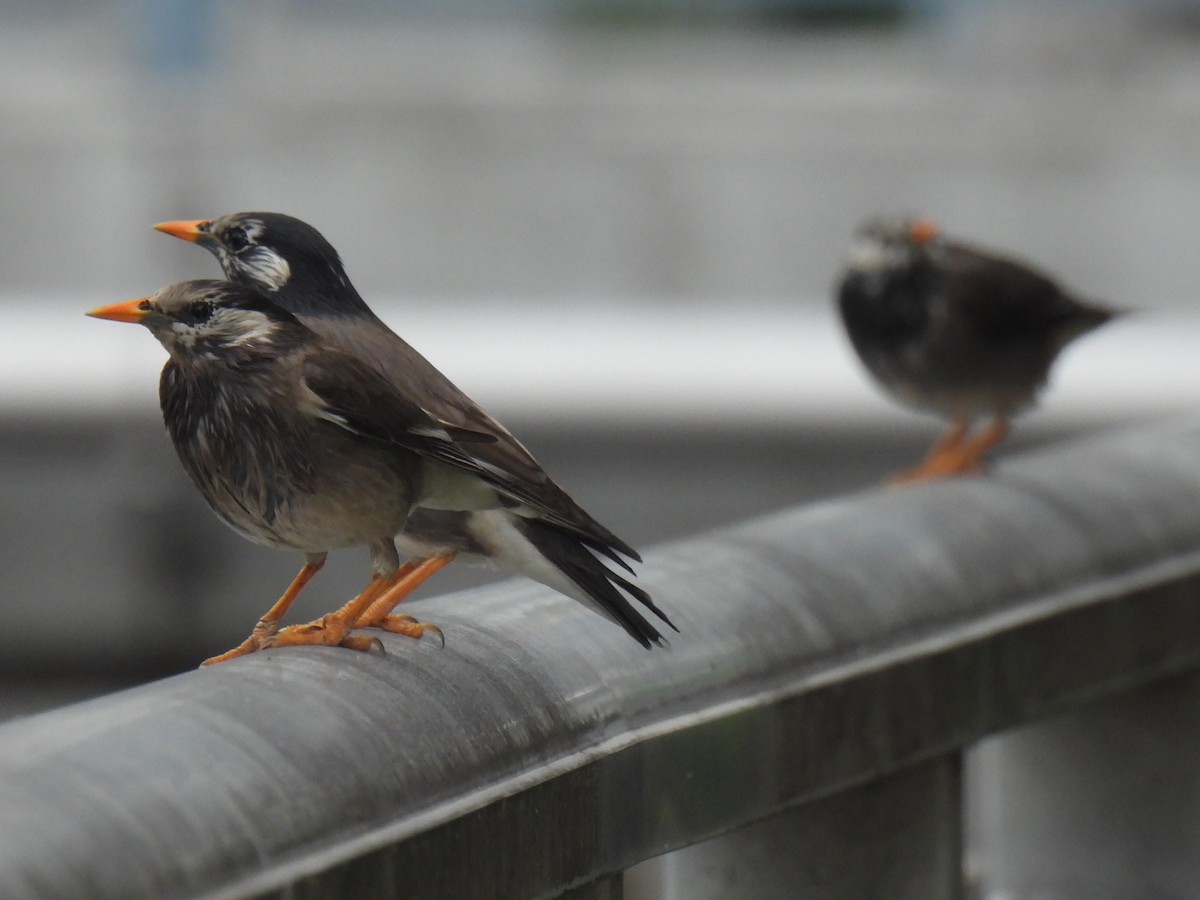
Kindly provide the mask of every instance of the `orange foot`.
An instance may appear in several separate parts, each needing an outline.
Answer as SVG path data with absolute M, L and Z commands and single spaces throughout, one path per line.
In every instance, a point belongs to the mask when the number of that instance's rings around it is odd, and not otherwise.
M 375 650 L 383 651 L 382 644 L 377 638 L 350 634 L 351 627 L 340 613 L 332 613 L 311 622 L 298 624 L 283 628 L 261 642 L 259 649 L 289 646 L 337 646 L 364 652 Z
M 1008 426 L 1004 419 L 997 418 L 973 438 L 967 440 L 965 423 L 956 423 L 937 441 L 927 457 L 917 466 L 894 475 L 887 481 L 891 484 L 904 484 L 960 475 L 983 473 L 986 469 L 985 452 L 1008 435 Z
M 444 643 L 444 636 L 436 625 L 417 622 L 412 616 L 388 615 L 391 605 L 375 606 L 374 601 L 391 593 L 395 587 L 406 585 L 417 567 L 407 564 L 390 576 L 375 576 L 362 592 L 339 609 L 311 622 L 280 628 L 278 611 L 287 595 L 257 624 L 249 637 L 235 648 L 205 661 L 202 666 L 208 666 L 271 647 L 311 645 L 326 646 L 339 646 L 358 651 L 383 650 L 378 638 L 353 635 L 354 628 L 374 625 L 392 632 L 418 638 L 428 631 L 435 632 Z M 447 562 L 440 559 L 437 565 L 424 565 L 421 574 L 427 577 Z
M 248 638 L 235 648 L 201 662 L 202 668 L 271 647 L 294 645 L 335 645 L 361 651 L 382 650 L 382 645 L 377 638 L 357 636 L 345 633 L 344 628 L 340 633 L 334 628 L 327 627 L 325 621 L 328 617 L 312 622 L 290 626 L 280 629 L 278 622 L 267 622 L 263 619 L 257 624 Z
M 341 632 L 342 636 L 338 640 L 336 627 L 328 628 L 325 622 L 328 616 L 320 620 L 291 626 L 280 629 L 277 621 L 260 620 L 246 640 L 236 647 L 204 661 L 200 667 L 206 667 L 271 647 L 294 645 L 335 645 L 361 651 L 382 650 L 382 645 L 378 638 L 357 636 Z
M 986 468 L 984 461 L 977 456 L 970 456 L 957 451 L 948 451 L 924 460 L 917 466 L 894 474 L 888 478 L 888 484 L 899 485 L 961 475 L 983 473 Z
M 351 634 L 353 628 L 364 627 L 361 619 L 356 621 L 341 610 L 311 622 L 284 627 L 260 643 L 261 649 L 288 646 L 338 646 L 359 651 L 384 650 L 379 638 Z M 419 639 L 426 632 L 436 633 L 444 647 L 444 636 L 439 627 L 431 623 L 423 623 L 408 615 L 389 615 L 371 625 L 396 633 Z
M 357 619 L 356 628 L 376 627 L 395 633 L 417 638 L 428 632 L 436 633 L 443 648 L 445 644 L 444 634 L 435 624 L 418 622 L 413 616 L 391 613 L 392 609 L 405 598 L 419 585 L 454 559 L 454 554 L 440 556 L 433 556 L 414 564 L 410 562 L 400 567 L 392 582 L 385 590 L 381 591 Z
M 218 655 L 209 658 L 200 664 L 202 668 L 219 663 L 254 652 L 266 645 L 266 642 L 275 636 L 279 629 L 279 621 L 263 618 L 255 625 L 249 637 L 236 647 Z
M 250 636 L 238 646 L 222 654 L 209 658 L 202 663 L 201 667 L 211 665 L 253 652 L 263 646 L 265 641 L 275 635 L 279 628 L 280 621 L 294 600 L 322 567 L 325 559 L 323 553 L 308 557 L 305 564 L 283 594 L 253 628 Z
M 420 639 L 425 633 L 434 633 L 439 640 L 441 648 L 445 646 L 445 637 L 440 627 L 432 623 L 418 621 L 415 617 L 403 614 L 391 614 L 370 618 L 364 616 L 357 621 L 356 628 L 375 627 L 394 633 Z

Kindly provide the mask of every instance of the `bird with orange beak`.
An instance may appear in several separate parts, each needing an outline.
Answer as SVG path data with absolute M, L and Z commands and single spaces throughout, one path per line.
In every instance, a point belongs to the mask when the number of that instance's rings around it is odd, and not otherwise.
M 853 348 L 875 381 L 900 402 L 947 418 L 951 423 L 921 463 L 892 478 L 901 483 L 983 471 L 985 453 L 1007 435 L 1011 418 L 1034 403 L 1062 349 L 1073 340 L 1107 322 L 1116 312 L 1072 296 L 1047 275 L 1011 259 L 945 239 L 933 221 L 922 218 L 870 221 L 855 233 L 837 288 L 837 305 Z
M 402 568 L 392 536 L 401 530 L 423 489 L 424 461 L 461 460 L 450 437 L 419 410 L 389 406 L 386 420 L 371 422 L 373 393 L 385 389 L 378 375 L 354 359 L 323 348 L 311 331 L 253 290 L 221 281 L 192 281 L 173 285 L 152 295 L 90 310 L 92 317 L 147 326 L 170 354 L 160 378 L 160 400 L 165 424 L 183 466 L 214 512 L 232 529 L 256 543 L 303 552 L 306 562 L 286 591 L 258 623 L 243 650 L 210 659 L 209 664 L 255 649 L 296 644 L 340 645 L 365 651 L 375 640 L 351 634 L 385 590 L 403 590 L 420 582 L 412 568 Z M 310 624 L 281 628 L 283 614 L 324 563 L 329 549 L 366 545 L 371 555 L 372 577 L 366 588 L 340 610 Z M 370 623 L 414 638 L 440 629 L 406 616 L 390 615 Z M 347 391 L 346 381 L 356 381 L 360 392 Z
M 210 246 L 238 260 L 240 282 L 184 282 L 144 298 L 91 311 L 91 316 L 144 324 L 172 356 L 159 383 L 163 413 L 182 462 L 217 514 L 236 531 L 260 543 L 302 550 L 307 562 L 287 591 L 242 644 L 209 663 L 288 643 L 321 643 L 366 648 L 353 628 L 378 627 L 416 637 L 435 628 L 391 611 L 420 583 L 455 558 L 489 560 L 546 584 L 614 622 L 647 648 L 664 642 L 661 633 L 633 606 L 632 599 L 674 628 L 645 591 L 605 565 L 600 556 L 629 569 L 620 554 L 638 559 L 635 552 L 592 518 L 546 475 L 522 446 L 373 315 L 349 285 L 336 254 L 315 230 L 286 216 L 252 213 L 252 218 L 227 223 L 217 239 L 211 221 L 164 223 L 159 229 Z M 365 591 L 322 621 L 280 630 L 281 616 L 323 563 L 327 550 L 364 543 L 372 553 L 373 577 Z M 284 234 L 286 251 L 264 241 Z M 282 290 L 303 288 L 299 302 Z M 397 567 L 400 552 L 411 559 Z

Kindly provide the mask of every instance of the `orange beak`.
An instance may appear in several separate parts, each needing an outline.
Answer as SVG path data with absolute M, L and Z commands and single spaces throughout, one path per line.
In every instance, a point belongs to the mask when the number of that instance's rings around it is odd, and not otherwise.
M 87 316 L 114 321 L 138 324 L 142 322 L 151 312 L 148 298 L 143 297 L 95 308 L 87 312 Z
M 194 220 L 167 221 L 156 224 L 152 227 L 162 232 L 193 243 L 197 242 L 202 236 L 201 226 L 205 225 L 211 220 L 202 219 Z
M 918 218 L 911 222 L 909 228 L 909 235 L 911 240 L 918 245 L 922 245 L 931 241 L 937 237 L 939 232 L 938 226 L 932 219 L 926 218 Z

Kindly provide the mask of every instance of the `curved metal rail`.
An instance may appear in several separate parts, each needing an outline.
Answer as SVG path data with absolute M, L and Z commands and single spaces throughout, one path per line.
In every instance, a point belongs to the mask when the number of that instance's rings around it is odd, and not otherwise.
M 420 613 L 444 627 L 448 645 L 384 637 L 386 656 L 307 648 L 263 653 L 0 727 L 0 897 L 285 896 L 547 897 L 599 881 L 636 863 L 963 747 L 988 733 L 1200 663 L 1200 423 L 1189 420 L 1081 442 L 1007 461 L 990 478 L 868 493 L 792 510 L 649 552 L 641 579 L 683 630 L 667 651 L 643 652 L 619 630 L 540 586 L 515 582 L 420 603 Z

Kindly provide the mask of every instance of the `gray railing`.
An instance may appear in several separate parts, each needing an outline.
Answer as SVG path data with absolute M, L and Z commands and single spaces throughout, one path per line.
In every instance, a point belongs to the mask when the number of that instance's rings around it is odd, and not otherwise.
M 667 651 L 643 652 L 620 631 L 549 591 L 519 581 L 421 603 L 420 614 L 445 628 L 447 646 L 384 637 L 386 656 L 307 648 L 269 652 L 0 726 L 0 897 L 422 897 L 451 898 L 620 897 L 623 872 L 642 860 L 708 841 L 669 858 L 655 895 L 678 897 L 957 897 L 963 892 L 960 754 L 985 736 L 1200 667 L 1200 423 L 1191 420 L 1085 441 L 1006 461 L 993 477 L 859 495 L 789 511 L 649 552 L 641 579 L 682 629 Z

